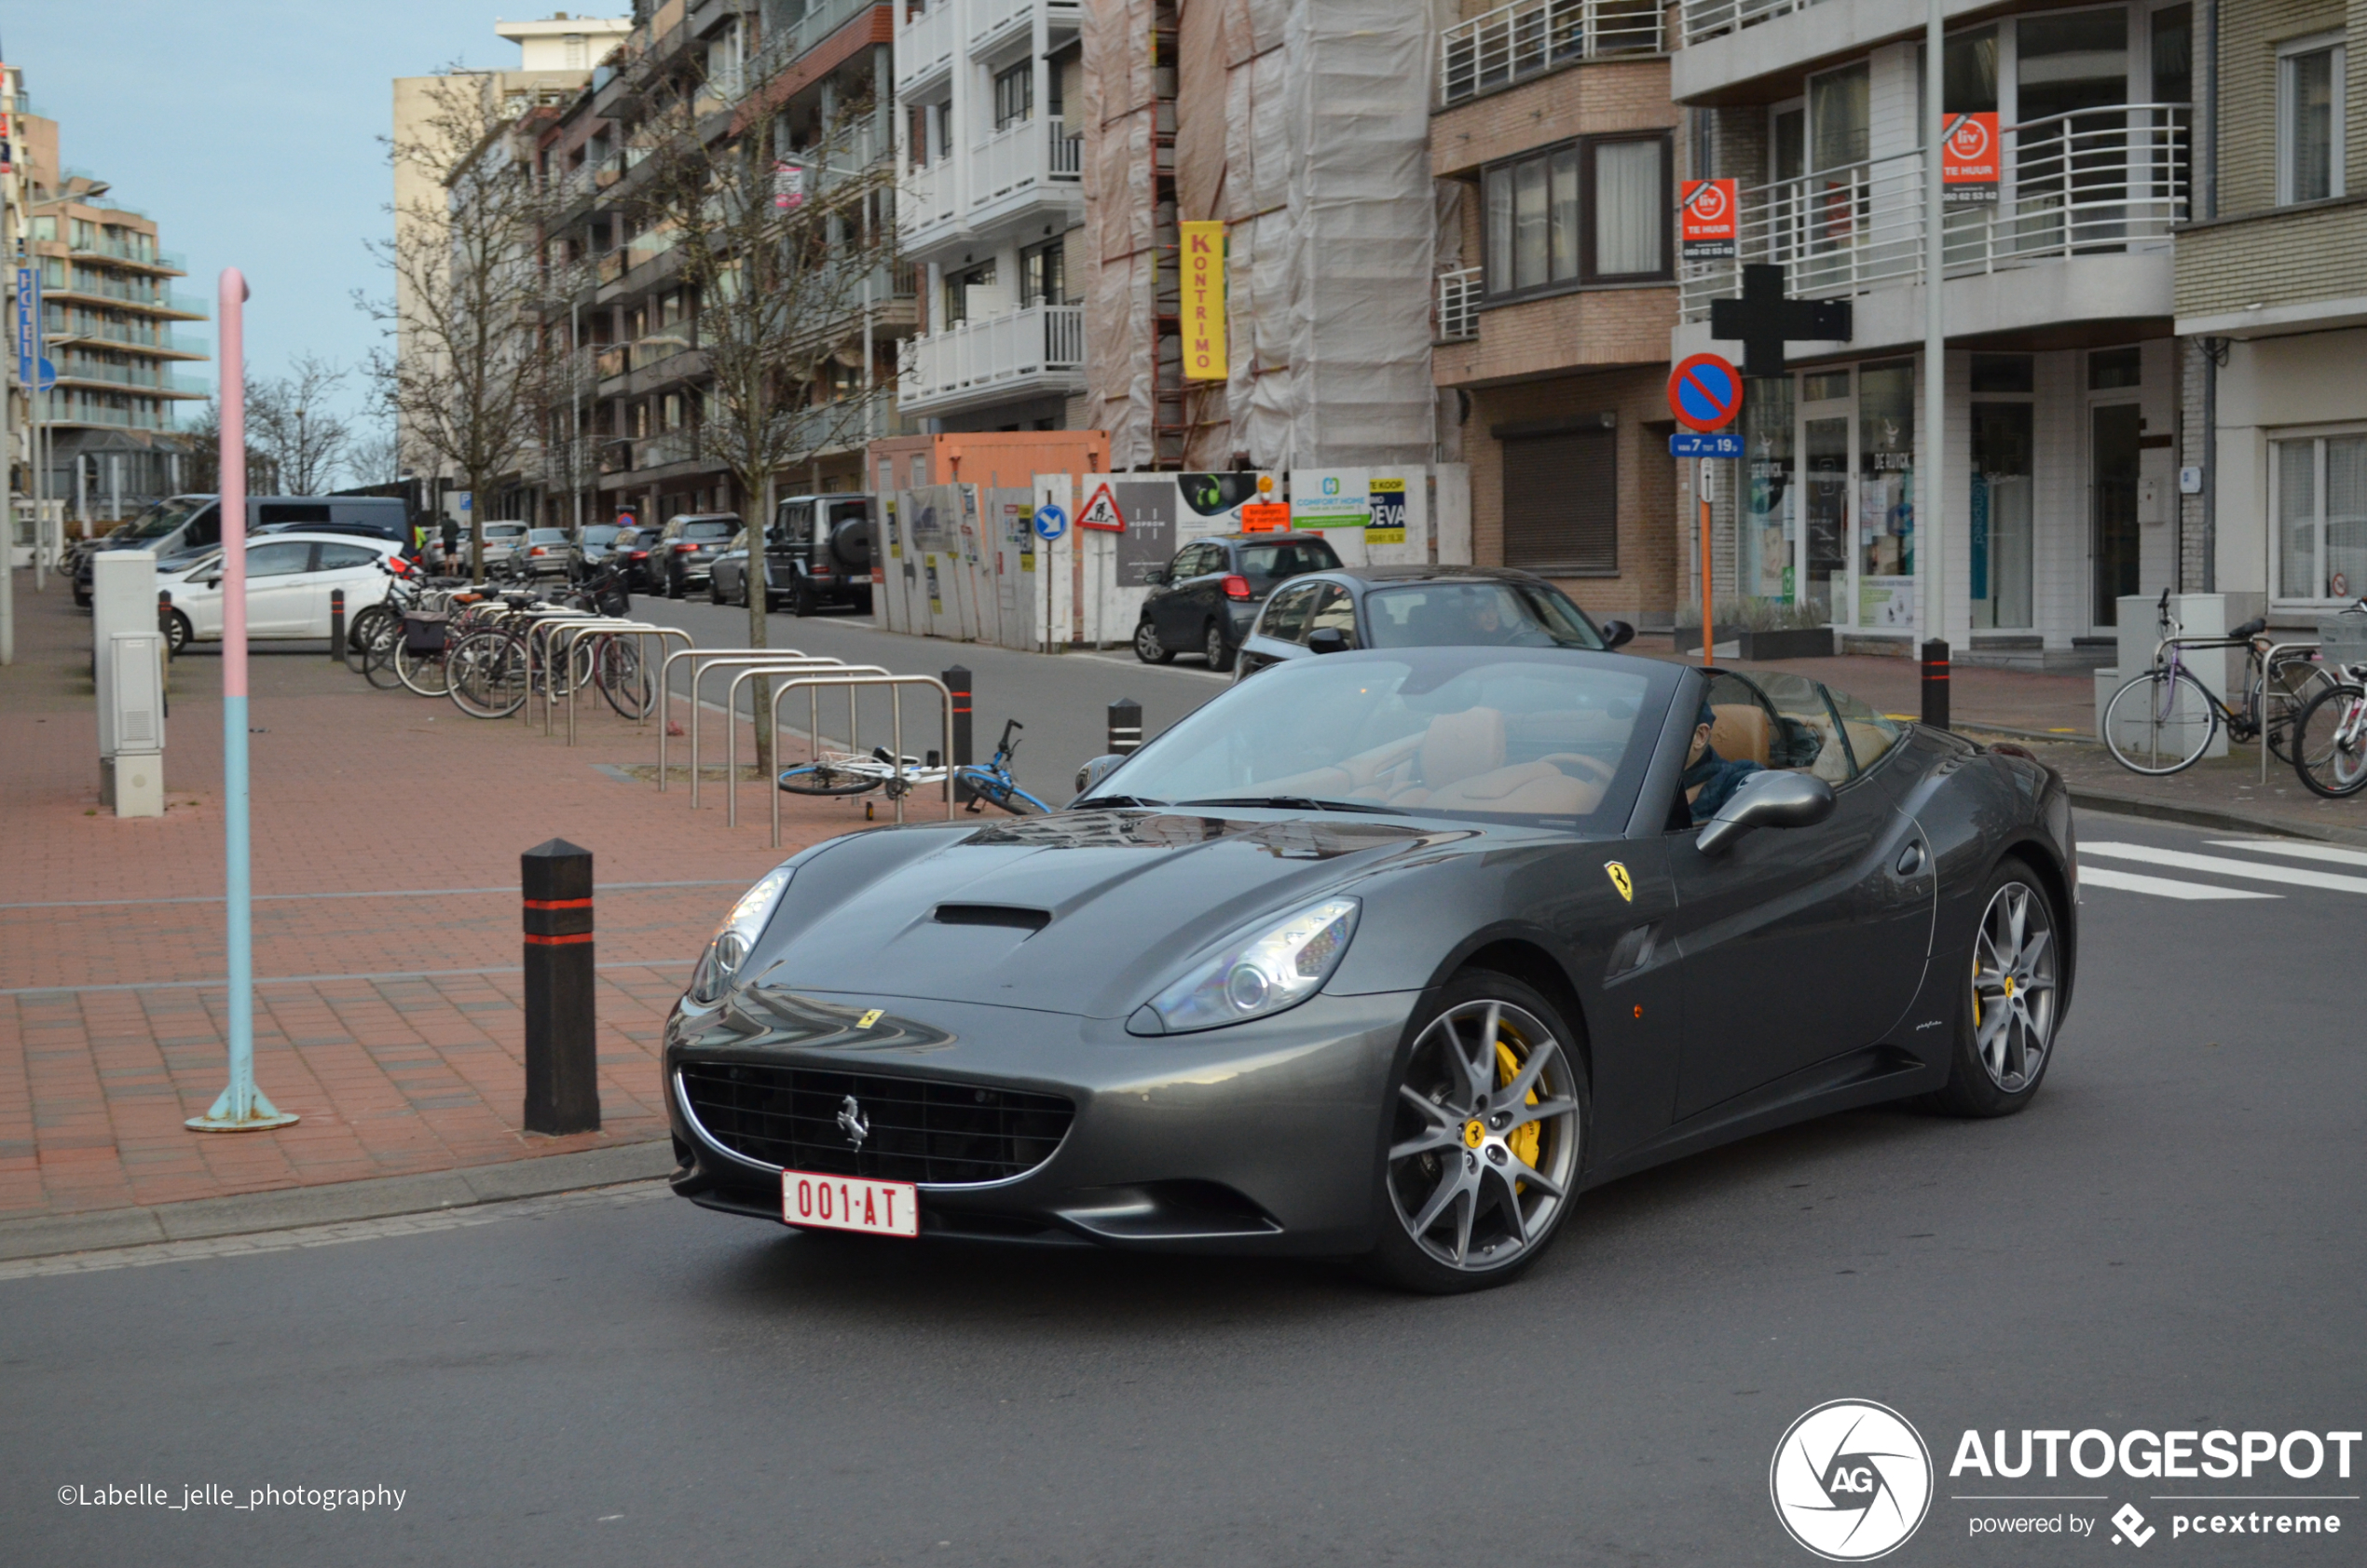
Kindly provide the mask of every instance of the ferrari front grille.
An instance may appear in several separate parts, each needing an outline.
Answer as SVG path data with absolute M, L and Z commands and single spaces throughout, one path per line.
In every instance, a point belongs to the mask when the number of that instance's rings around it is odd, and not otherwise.
M 678 1070 L 683 1103 L 707 1137 L 723 1149 L 758 1163 L 782 1168 L 944 1186 L 989 1184 L 1021 1175 L 1048 1160 L 1074 1120 L 1074 1104 L 1067 1098 L 959 1083 L 850 1073 L 774 1065 L 705 1062 Z

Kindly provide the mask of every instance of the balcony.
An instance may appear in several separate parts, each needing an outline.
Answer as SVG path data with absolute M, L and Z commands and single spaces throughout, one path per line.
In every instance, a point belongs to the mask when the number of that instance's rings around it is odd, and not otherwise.
M 899 195 L 898 212 L 904 243 L 909 247 L 931 241 L 945 233 L 953 232 L 960 217 L 955 167 L 950 159 L 942 159 L 931 165 L 912 169 Z
M 1472 267 L 1438 274 L 1434 331 L 1435 339 L 1440 342 L 1459 342 L 1474 340 L 1478 334 L 1478 311 L 1484 297 L 1482 268 Z
M 803 16 L 766 40 L 764 46 L 746 69 L 745 78 L 751 90 L 759 89 L 811 49 L 825 41 L 856 17 L 872 10 L 879 0 L 815 0 Z
M 1067 184 L 1081 193 L 1081 134 L 1071 134 L 1060 116 L 1018 121 L 971 146 L 968 210 L 973 223 L 983 220 L 991 210 L 1021 206 L 1021 200 L 1055 183 Z
M 1060 33 L 1073 32 L 1080 26 L 1082 7 L 1074 0 L 976 0 L 968 46 L 973 55 L 986 52 L 1032 25 L 1033 14 L 1039 3 L 1046 11 L 1048 29 Z
M 2171 228 L 2186 217 L 2189 183 L 2189 112 L 2186 104 L 2143 104 L 2057 116 L 2004 130 L 1998 200 L 1951 208 L 1945 216 L 1944 275 L 1950 280 L 1982 278 L 2073 258 L 2155 255 L 2167 280 Z M 1923 282 L 1925 192 L 1922 153 L 1913 150 L 1742 191 L 1737 259 L 1685 265 L 1680 282 L 1682 320 L 1706 322 L 1711 299 L 1737 294 L 1742 265 L 1769 262 L 1786 267 L 1788 292 L 1799 297 L 1847 297 Z M 2149 288 L 2107 308 L 2076 307 L 2070 318 L 2168 314 L 2169 300 L 2154 301 Z M 2018 291 L 2032 309 L 2067 305 L 2024 284 Z M 2124 266 L 2104 292 L 2125 289 Z M 1861 320 L 1859 341 L 1888 341 L 1869 334 Z
M 1437 101 L 1442 107 L 1571 64 L 1611 56 L 1658 53 L 1663 48 L 1661 11 L 1655 0 L 1517 0 L 1443 31 Z
M 956 38 L 953 0 L 937 0 L 928 10 L 899 26 L 894 42 L 898 99 L 909 97 L 916 87 L 942 75 L 950 68 Z
M 1038 393 L 1081 390 L 1085 355 L 1084 313 L 1082 306 L 1037 304 L 1006 315 L 960 324 L 945 331 L 912 338 L 905 345 L 897 402 L 906 412 L 935 412 Z

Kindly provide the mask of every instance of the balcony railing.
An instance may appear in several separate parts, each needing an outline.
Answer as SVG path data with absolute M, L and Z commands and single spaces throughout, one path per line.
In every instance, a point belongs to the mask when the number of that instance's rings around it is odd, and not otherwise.
M 900 97 L 910 84 L 928 78 L 950 65 L 956 38 L 952 0 L 939 0 L 925 12 L 903 23 L 894 39 L 897 85 Z
M 974 49 L 983 46 L 1006 29 L 1027 23 L 1038 0 L 978 0 L 973 8 L 973 23 L 969 42 Z
M 1081 137 L 1070 135 L 1061 117 L 1017 121 L 971 146 L 969 208 L 976 210 L 1048 181 L 1073 182 L 1081 179 Z
M 1443 31 L 1441 41 L 1439 99 L 1443 106 L 1571 63 L 1614 55 L 1658 52 L 1662 47 L 1661 8 L 1656 0 L 1517 0 Z
M 1683 42 L 1690 46 L 1808 7 L 1819 0 L 1685 0 L 1682 9 Z
M 1478 310 L 1483 299 L 1482 268 L 1469 267 L 1437 275 L 1436 338 L 1443 342 L 1473 340 L 1478 334 Z
M 1085 358 L 1084 312 L 1081 306 L 1037 304 L 1006 315 L 968 322 L 906 341 L 898 400 L 907 407 L 960 394 L 1008 386 L 1016 388 L 1047 374 L 1082 370 Z
M 881 0 L 815 0 L 802 17 L 764 40 L 761 49 L 750 61 L 744 77 L 750 91 L 759 88 L 798 59 L 827 39 L 855 16 L 872 8 Z
M 1945 217 L 1944 268 L 1947 277 L 1967 277 L 2071 256 L 2166 248 L 2173 226 L 2187 215 L 2191 136 L 2186 104 L 2141 104 L 2055 116 L 2004 130 L 1997 200 L 1950 208 Z M 1914 151 L 1825 170 L 1742 192 L 1737 258 L 1684 266 L 1679 287 L 1684 320 L 1706 320 L 1711 299 L 1736 294 L 1742 265 L 1769 262 L 1786 267 L 1789 292 L 1801 297 L 1837 297 L 1920 281 L 1924 271 L 1924 157 Z
M 908 243 L 931 236 L 938 227 L 951 224 L 959 216 L 954 166 L 950 158 L 941 158 L 931 165 L 912 169 L 903 187 L 897 205 L 903 234 Z

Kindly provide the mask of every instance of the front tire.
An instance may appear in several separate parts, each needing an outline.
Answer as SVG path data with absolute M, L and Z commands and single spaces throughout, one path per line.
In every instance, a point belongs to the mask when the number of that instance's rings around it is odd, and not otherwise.
M 723 607 L 727 602 L 720 587 L 718 575 L 711 574 L 709 585 L 709 599 L 711 604 L 717 607 Z
M 1551 1002 L 1516 978 L 1488 970 L 1458 974 L 1416 1017 L 1385 1108 L 1379 1166 L 1378 1245 L 1360 1262 L 1366 1273 L 1398 1288 L 1432 1294 L 1458 1293 L 1506 1284 L 1532 1264 L 1556 1234 L 1577 1186 L 1590 1098 L 1573 1032 Z
M 686 593 L 685 582 L 681 572 L 669 570 L 666 579 L 665 596 L 671 600 L 682 600 Z
M 1160 639 L 1154 622 L 1146 617 L 1139 622 L 1133 639 L 1133 648 L 1139 661 L 1147 664 L 1169 664 L 1175 657 L 1174 651 L 1165 648 Z
M 1933 1097 L 1933 1107 L 1946 1113 L 1967 1117 L 1997 1117 L 2019 1112 L 2033 1099 L 2049 1064 L 2060 1011 L 2063 967 L 2056 909 L 2044 883 L 2018 859 L 2007 858 L 1991 874 L 1981 899 L 1982 914 L 1968 954 L 1955 961 L 1967 980 L 1960 991 L 1948 1084 Z

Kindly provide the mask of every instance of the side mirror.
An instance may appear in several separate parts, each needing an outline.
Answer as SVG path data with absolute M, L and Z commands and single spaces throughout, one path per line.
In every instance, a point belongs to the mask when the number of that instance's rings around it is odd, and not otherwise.
M 1170 574 L 1166 566 L 1154 566 L 1146 569 L 1143 579 L 1148 586 L 1163 586 L 1170 581 Z
M 202 585 L 210 590 L 218 590 L 222 579 L 218 577 L 205 579 Z
M 1720 855 L 1749 830 L 1765 827 L 1791 828 L 1815 825 L 1828 819 L 1836 806 L 1832 786 L 1813 775 L 1781 771 L 1764 771 L 1746 777 L 1734 795 L 1700 831 L 1695 847 L 1705 856 Z
M 1607 648 L 1615 649 L 1631 642 L 1635 634 L 1635 626 L 1623 620 L 1614 620 L 1604 623 L 1600 629 L 1604 635 Z
M 1079 798 L 1090 795 L 1108 775 L 1126 760 L 1125 756 L 1113 754 L 1095 757 L 1082 766 L 1075 774 L 1075 786 Z
M 1320 655 L 1348 651 L 1350 646 L 1346 634 L 1338 627 L 1323 627 L 1316 630 L 1309 635 L 1307 645 L 1311 652 Z

